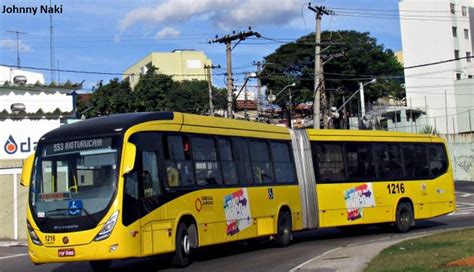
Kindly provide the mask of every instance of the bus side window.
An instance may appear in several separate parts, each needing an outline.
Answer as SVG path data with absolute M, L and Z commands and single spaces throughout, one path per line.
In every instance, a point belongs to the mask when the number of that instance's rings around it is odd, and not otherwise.
M 315 167 L 315 173 L 317 173 L 319 182 L 324 183 L 343 181 L 346 180 L 346 173 L 343 152 L 343 143 L 321 143 L 313 142 L 311 148 L 312 146 L 312 154 Z
M 270 156 L 267 141 L 260 141 L 252 140 L 248 142 L 252 151 L 250 154 L 251 155 L 253 174 L 254 172 L 255 181 L 257 184 L 270 183 L 274 182 L 274 175 L 273 168 L 272 164 L 270 160 Z
M 276 183 L 295 183 L 296 179 L 293 164 L 291 158 L 289 146 L 287 142 L 271 142 L 271 148 L 273 163 L 274 164 Z
M 167 174 L 168 186 L 171 187 L 194 186 L 195 182 L 193 166 L 193 162 L 191 160 L 191 151 L 189 138 L 187 136 L 165 135 L 163 138 L 163 142 L 165 158 L 165 163 Z
M 232 145 L 229 139 L 220 138 L 218 141 L 219 158 L 222 165 L 223 179 L 224 184 L 229 185 L 238 183 L 237 173 L 236 169 L 236 165 L 234 161 L 234 153 L 232 149 Z
M 377 163 L 377 171 L 379 179 L 386 179 L 399 180 L 404 177 L 404 171 L 403 166 L 401 162 L 401 155 L 400 148 L 398 144 L 385 144 L 381 143 L 375 145 L 375 160 Z
M 142 154 L 142 173 L 141 173 L 143 181 L 144 197 L 146 198 L 155 196 L 160 194 L 160 185 L 158 167 L 158 163 L 157 156 L 156 152 L 148 151 L 143 151 Z
M 434 178 L 439 176 L 443 174 L 447 171 L 448 166 L 448 162 L 446 152 L 444 146 L 441 144 L 429 144 L 428 147 L 429 162 L 430 168 L 431 177 Z
M 213 138 L 201 137 L 192 137 L 192 152 L 196 174 L 196 178 L 198 186 L 217 185 L 222 185 L 222 176 L 219 163 L 217 159 L 217 151 L 215 141 Z
M 426 148 L 424 144 L 401 144 L 405 171 L 405 179 L 423 179 L 429 177 L 429 172 L 426 152 Z
M 346 143 L 346 155 L 347 169 L 348 179 L 352 181 L 363 180 L 373 180 L 375 177 L 375 170 L 372 157 L 371 145 L 366 143 Z
M 233 147 L 233 151 L 235 151 L 235 157 L 237 164 L 237 174 L 239 178 L 239 183 L 243 186 L 251 184 L 254 182 L 254 177 L 252 173 L 252 170 L 249 150 L 248 148 L 248 144 L 246 139 L 238 138 L 232 138 L 231 140 Z

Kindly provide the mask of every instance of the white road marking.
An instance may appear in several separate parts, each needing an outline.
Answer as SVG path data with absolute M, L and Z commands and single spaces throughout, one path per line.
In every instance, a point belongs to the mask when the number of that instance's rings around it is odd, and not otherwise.
M 312 258 L 297 266 L 290 270 L 290 272 L 294 272 L 299 270 L 307 264 L 315 260 L 325 256 L 329 254 L 342 248 L 343 247 L 338 247 L 331 250 L 325 252 L 317 256 Z
M 25 253 L 22 254 L 17 254 L 8 256 L 0 257 L 0 260 L 6 259 L 20 257 L 29 255 Z
M 460 194 L 461 196 L 459 197 L 466 198 L 474 195 L 473 193 L 469 193 L 457 191 L 456 190 L 456 194 Z

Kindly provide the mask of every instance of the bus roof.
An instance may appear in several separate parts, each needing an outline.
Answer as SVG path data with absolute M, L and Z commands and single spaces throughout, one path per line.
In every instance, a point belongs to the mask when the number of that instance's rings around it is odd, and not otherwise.
M 425 134 L 421 134 L 401 132 L 376 131 L 370 130 L 343 130 L 325 129 L 323 130 L 307 129 L 308 135 L 313 139 L 325 139 L 329 137 L 336 139 L 345 140 L 349 139 L 354 140 L 367 138 L 371 138 L 380 140 L 382 139 L 386 139 L 390 141 L 405 140 L 410 141 L 408 140 L 424 141 L 428 142 L 435 141 L 441 141 L 440 137 L 433 135 Z
M 40 139 L 43 141 L 51 141 L 62 140 L 66 138 L 82 138 L 90 136 L 91 134 L 98 135 L 104 135 L 117 134 L 125 131 L 129 128 L 137 124 L 149 121 L 166 120 L 173 120 L 174 116 L 173 112 L 144 112 L 140 113 L 132 113 L 118 114 L 88 119 L 70 124 L 62 126 L 47 133 Z

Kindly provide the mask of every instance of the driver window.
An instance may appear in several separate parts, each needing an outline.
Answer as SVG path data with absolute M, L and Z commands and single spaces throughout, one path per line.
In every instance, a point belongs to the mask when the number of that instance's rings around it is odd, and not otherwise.
M 142 173 L 144 193 L 144 198 L 152 197 L 158 195 L 160 192 L 158 166 L 157 154 L 155 152 L 144 151 L 142 154 Z

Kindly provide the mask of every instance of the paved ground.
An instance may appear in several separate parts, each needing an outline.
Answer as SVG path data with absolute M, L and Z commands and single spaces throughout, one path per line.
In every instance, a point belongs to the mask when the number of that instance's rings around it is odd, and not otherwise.
M 474 182 L 456 182 L 458 211 L 448 216 L 417 222 L 417 227 L 408 234 L 396 234 L 388 232 L 386 228 L 376 226 L 355 235 L 345 234 L 336 229 L 328 229 L 312 231 L 307 231 L 295 234 L 295 241 L 290 247 L 281 249 L 273 248 L 269 243 L 252 246 L 241 243 L 236 243 L 205 248 L 197 252 L 194 263 L 189 267 L 181 271 L 296 271 L 361 271 L 365 265 L 383 249 L 397 242 L 433 232 L 462 227 L 474 226 Z M 1 247 L 6 244 L 0 242 L 0 267 L 0 272 L 21 271 L 35 271 L 76 272 L 92 271 L 87 262 L 65 264 L 51 264 L 36 266 L 32 265 L 27 254 L 26 247 L 18 246 Z M 169 265 L 169 256 L 159 256 L 161 257 L 113 262 L 114 271 L 175 271 Z
M 294 268 L 290 271 L 342 271 L 362 271 L 372 259 L 384 249 L 398 243 L 408 239 L 412 239 L 432 234 L 434 232 L 438 232 L 443 230 L 436 230 L 410 234 L 402 234 L 385 237 L 348 245 L 344 247 L 339 247 L 323 253 Z M 468 217 L 470 218 L 474 216 L 474 182 L 458 181 L 456 184 L 456 189 L 457 211 L 447 216 L 454 217 Z

